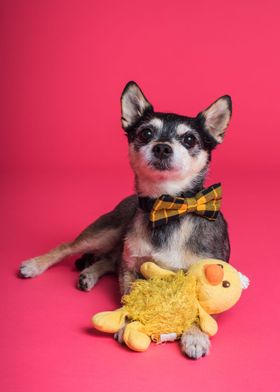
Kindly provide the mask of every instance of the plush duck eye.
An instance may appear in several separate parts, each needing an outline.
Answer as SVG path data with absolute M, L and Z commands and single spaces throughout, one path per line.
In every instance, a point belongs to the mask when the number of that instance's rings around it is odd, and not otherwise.
M 194 135 L 190 134 L 186 134 L 185 136 L 184 134 L 182 141 L 184 145 L 188 148 L 190 148 L 194 147 L 197 142 L 197 140 Z
M 222 284 L 223 287 L 226 288 L 230 287 L 230 282 L 226 281 L 223 281 Z
M 139 137 L 142 142 L 146 142 L 146 143 L 150 141 L 153 138 L 154 134 L 152 130 L 150 129 L 144 129 L 139 133 Z
M 225 267 L 221 264 L 216 264 L 220 267 L 223 268 Z

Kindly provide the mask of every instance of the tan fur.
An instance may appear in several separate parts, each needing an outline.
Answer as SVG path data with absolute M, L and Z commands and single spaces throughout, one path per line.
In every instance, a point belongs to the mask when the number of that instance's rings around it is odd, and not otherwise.
M 111 250 L 112 246 L 118 241 L 120 233 L 118 229 L 107 229 L 95 234 L 94 236 L 86 232 L 82 233 L 82 235 L 72 242 L 62 244 L 45 254 L 23 262 L 21 266 L 21 274 L 25 277 L 34 277 L 39 275 L 52 266 L 56 264 L 66 257 L 72 255 L 89 252 L 96 252 L 101 251 L 105 253 Z M 103 268 L 102 266 L 101 273 Z
M 186 133 L 187 132 L 193 130 L 190 127 L 185 124 L 179 124 L 176 129 L 177 136 L 178 135 L 180 136 Z
M 231 117 L 231 113 L 228 109 L 228 103 L 225 98 L 220 98 L 215 102 L 208 108 L 202 114 L 205 119 L 205 126 L 216 140 L 220 144 L 223 140 L 225 131 L 228 126 Z

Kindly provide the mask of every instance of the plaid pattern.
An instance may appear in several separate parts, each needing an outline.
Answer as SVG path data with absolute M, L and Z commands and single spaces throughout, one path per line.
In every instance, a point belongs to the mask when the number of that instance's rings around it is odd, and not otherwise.
M 156 227 L 166 223 L 171 220 L 177 219 L 183 216 L 187 213 L 191 212 L 213 221 L 217 218 L 221 205 L 222 191 L 221 184 L 215 184 L 201 191 L 193 197 L 174 197 L 167 195 L 163 195 L 154 201 L 150 211 L 150 220 L 155 228 Z

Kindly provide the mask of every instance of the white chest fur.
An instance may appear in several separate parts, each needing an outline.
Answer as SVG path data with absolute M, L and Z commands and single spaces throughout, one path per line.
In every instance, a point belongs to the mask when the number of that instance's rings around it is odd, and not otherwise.
M 171 233 L 165 244 L 163 244 L 159 249 L 154 247 L 143 220 L 144 215 L 140 211 L 135 218 L 133 227 L 127 234 L 125 241 L 123 258 L 129 269 L 134 270 L 139 270 L 140 265 L 145 261 L 149 260 L 153 260 L 159 265 L 164 268 L 176 270 L 177 269 L 186 269 L 198 260 L 198 256 L 192 253 L 188 248 L 187 243 L 193 229 L 193 225 L 191 219 L 185 218 Z

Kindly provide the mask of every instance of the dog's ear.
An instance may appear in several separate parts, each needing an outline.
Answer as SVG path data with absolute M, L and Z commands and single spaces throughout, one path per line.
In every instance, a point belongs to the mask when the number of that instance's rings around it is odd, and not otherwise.
M 143 93 L 139 87 L 135 82 L 131 81 L 126 86 L 122 94 L 121 99 L 122 126 L 125 131 L 129 130 L 129 128 L 133 126 L 145 113 L 149 111 L 153 111 L 153 107 L 146 98 Z
M 221 143 L 223 141 L 224 135 L 229 123 L 231 117 L 232 111 L 232 105 L 231 96 L 225 95 L 218 99 L 205 110 L 197 115 L 202 122 L 204 127 L 211 135 L 215 139 L 217 143 Z

